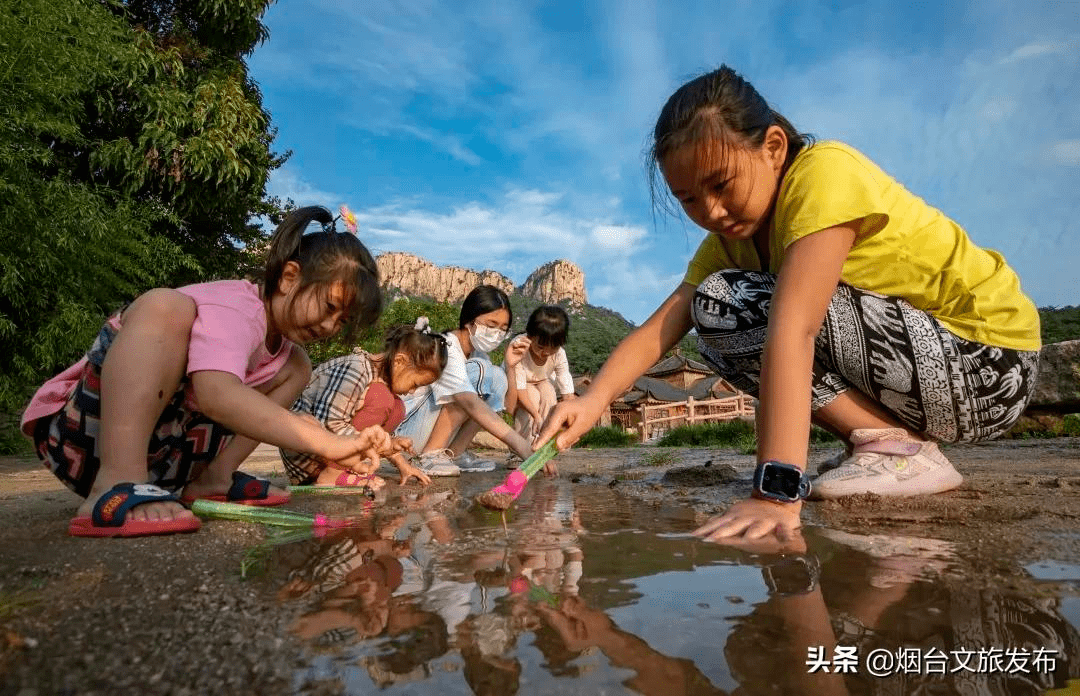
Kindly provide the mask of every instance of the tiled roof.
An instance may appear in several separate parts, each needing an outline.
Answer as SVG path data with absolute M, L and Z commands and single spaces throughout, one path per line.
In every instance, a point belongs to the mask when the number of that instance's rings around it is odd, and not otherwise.
M 662 360 L 656 364 L 645 373 L 646 376 L 655 377 L 661 376 L 685 370 L 707 374 L 713 372 L 708 366 L 702 363 L 692 360 L 681 355 L 673 355 Z

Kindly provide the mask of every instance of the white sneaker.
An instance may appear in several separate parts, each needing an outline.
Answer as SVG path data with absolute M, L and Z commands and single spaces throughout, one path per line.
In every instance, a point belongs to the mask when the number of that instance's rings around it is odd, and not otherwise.
M 429 476 L 455 476 L 459 475 L 461 470 L 452 460 L 450 450 L 437 450 L 439 451 L 426 452 L 420 455 L 415 462 L 415 465 L 420 471 Z
M 467 450 L 453 459 L 453 463 L 457 465 L 462 472 L 473 473 L 477 473 L 493 471 L 497 466 L 494 461 L 479 457 L 471 452 Z
M 903 429 L 857 429 L 851 432 L 851 441 L 854 446 L 853 455 L 848 462 L 817 477 L 813 484 L 811 498 L 831 499 L 854 494 L 873 493 L 882 496 L 896 497 L 935 494 L 955 488 L 964 480 L 933 442 L 912 439 Z

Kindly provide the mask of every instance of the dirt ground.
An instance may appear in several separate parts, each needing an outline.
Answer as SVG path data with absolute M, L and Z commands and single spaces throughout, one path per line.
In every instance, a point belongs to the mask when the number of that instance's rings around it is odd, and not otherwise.
M 65 528 L 78 500 L 33 458 L 0 458 L 0 693 L 33 696 L 48 694 L 267 694 L 293 691 L 292 674 L 306 662 L 304 647 L 284 630 L 293 617 L 266 598 L 266 587 L 239 577 L 239 561 L 245 550 L 262 539 L 259 527 L 235 522 L 212 522 L 195 534 L 122 540 L 92 540 L 67 537 Z M 885 500 L 869 496 L 806 504 L 803 521 L 857 533 L 881 533 L 940 538 L 958 543 L 980 582 L 1009 586 L 1022 581 L 1022 564 L 1048 560 L 1080 566 L 1080 437 L 949 447 L 945 452 L 967 479 L 961 489 L 929 498 Z M 644 447 L 620 450 L 574 450 L 558 457 L 561 474 L 583 484 L 604 484 L 645 501 L 681 502 L 695 510 L 699 521 L 748 492 L 752 456 L 690 448 L 662 449 Z M 284 481 L 275 450 L 260 447 L 243 469 Z M 831 449 L 812 452 L 811 465 L 832 455 Z M 453 480 L 442 479 L 434 487 L 453 487 Z

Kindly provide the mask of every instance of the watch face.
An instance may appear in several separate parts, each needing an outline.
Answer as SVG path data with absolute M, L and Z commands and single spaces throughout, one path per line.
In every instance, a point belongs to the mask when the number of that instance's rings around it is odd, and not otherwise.
M 802 475 L 800 471 L 794 467 L 778 466 L 766 463 L 763 468 L 760 488 L 763 492 L 777 494 L 793 500 L 799 498 Z

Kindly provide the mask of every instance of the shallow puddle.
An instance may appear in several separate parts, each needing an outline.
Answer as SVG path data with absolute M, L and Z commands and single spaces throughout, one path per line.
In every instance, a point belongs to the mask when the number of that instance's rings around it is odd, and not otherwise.
M 294 675 L 296 692 L 440 694 L 769 694 L 1040 694 L 1063 687 L 1080 672 L 1080 635 L 1077 631 L 1080 568 L 1048 560 L 1016 571 L 1031 581 L 1005 586 L 972 582 L 963 551 L 944 541 L 806 528 L 803 547 L 780 554 L 755 554 L 692 539 L 693 513 L 685 508 L 647 505 L 607 487 L 536 478 L 505 517 L 471 504 L 474 496 L 501 481 L 502 475 L 485 473 L 419 490 L 412 487 L 373 502 L 356 495 L 297 496 L 294 508 L 362 518 L 360 525 L 309 539 L 281 537 L 245 557 L 246 569 L 262 568 L 279 600 L 299 612 L 290 630 L 310 645 L 307 662 Z

